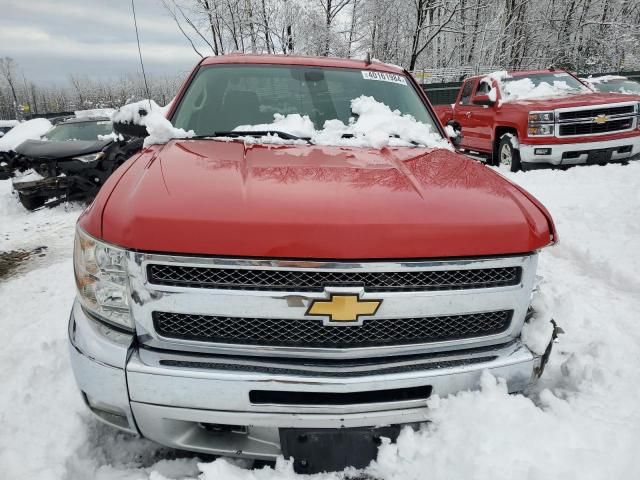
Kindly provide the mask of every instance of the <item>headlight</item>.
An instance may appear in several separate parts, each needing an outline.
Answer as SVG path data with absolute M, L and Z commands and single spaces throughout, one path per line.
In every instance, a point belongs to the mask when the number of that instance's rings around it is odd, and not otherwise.
M 554 124 L 541 124 L 540 125 L 530 126 L 528 128 L 528 136 L 554 136 Z
M 541 112 L 529 112 L 528 117 L 528 121 L 530 124 L 533 123 L 554 122 L 554 111 L 543 111 Z
M 75 160 L 78 160 L 84 162 L 92 162 L 100 159 L 104 157 L 105 156 L 104 152 L 100 152 L 96 153 L 74 157 Z
M 83 306 L 91 313 L 103 320 L 125 329 L 133 331 L 134 328 L 128 301 L 128 283 L 126 269 L 126 251 L 100 241 L 90 236 L 77 226 L 74 249 L 74 268 L 76 283 L 80 300 Z

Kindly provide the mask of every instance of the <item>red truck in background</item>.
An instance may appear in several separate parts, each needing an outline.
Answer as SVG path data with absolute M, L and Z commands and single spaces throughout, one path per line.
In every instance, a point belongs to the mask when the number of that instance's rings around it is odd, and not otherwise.
M 584 164 L 601 164 L 628 160 L 640 154 L 640 97 L 619 94 L 594 92 L 568 72 L 556 70 L 540 70 L 536 71 L 498 72 L 489 75 L 470 77 L 462 83 L 455 104 L 433 106 L 443 125 L 453 124 L 462 128 L 463 136 L 460 146 L 463 150 L 483 156 L 493 165 L 506 164 L 514 171 L 553 166 Z

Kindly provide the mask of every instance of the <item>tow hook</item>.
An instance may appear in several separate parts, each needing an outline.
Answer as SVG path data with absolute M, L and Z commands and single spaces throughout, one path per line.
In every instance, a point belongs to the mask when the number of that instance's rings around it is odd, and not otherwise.
M 556 323 L 554 319 L 551 319 L 550 322 L 552 323 L 553 327 L 552 337 L 544 353 L 541 357 L 539 366 L 534 369 L 534 374 L 535 378 L 540 378 L 542 375 L 551 353 L 553 344 L 558 341 L 558 336 L 565 333 L 563 329 Z

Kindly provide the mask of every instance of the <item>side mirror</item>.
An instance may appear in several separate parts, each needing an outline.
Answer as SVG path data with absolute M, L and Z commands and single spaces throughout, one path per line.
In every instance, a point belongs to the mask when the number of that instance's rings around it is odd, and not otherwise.
M 113 130 L 117 133 L 127 137 L 142 138 L 149 136 L 146 126 L 130 122 L 113 122 Z M 138 113 L 142 117 L 147 116 L 147 111 L 141 108 Z
M 453 120 L 449 120 L 446 124 L 445 131 L 450 139 L 454 146 L 454 147 L 459 148 L 463 139 L 462 128 L 461 124 L 457 121 Z
M 490 106 L 495 105 L 496 101 L 490 98 L 489 95 L 481 94 L 483 95 L 477 95 L 472 98 L 472 103 L 476 105 Z

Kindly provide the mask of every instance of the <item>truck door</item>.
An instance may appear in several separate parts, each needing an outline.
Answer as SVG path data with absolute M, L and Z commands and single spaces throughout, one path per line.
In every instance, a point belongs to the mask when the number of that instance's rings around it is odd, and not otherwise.
M 469 108 L 470 114 L 470 120 L 473 126 L 475 138 L 474 137 L 475 146 L 479 151 L 492 152 L 492 139 L 496 105 L 486 106 L 488 105 L 480 105 L 475 103 L 475 97 L 479 95 L 488 96 L 497 99 L 497 92 L 492 80 L 488 79 L 487 81 L 480 80 L 474 88 Z
M 479 135 L 481 134 L 482 127 L 476 120 L 476 115 L 481 107 L 472 104 L 472 98 L 477 87 L 478 78 L 472 78 L 465 81 L 461 88 L 461 93 L 457 104 L 454 109 L 454 119 L 458 121 L 462 126 L 463 138 L 461 146 L 466 149 L 478 150 L 481 143 Z

